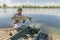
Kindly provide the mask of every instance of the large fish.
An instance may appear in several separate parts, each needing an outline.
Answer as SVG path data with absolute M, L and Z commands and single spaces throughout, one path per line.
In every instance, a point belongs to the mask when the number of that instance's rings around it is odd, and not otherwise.
M 32 17 L 24 16 L 15 16 L 10 19 L 15 20 L 24 21 L 28 20 L 32 22 Z

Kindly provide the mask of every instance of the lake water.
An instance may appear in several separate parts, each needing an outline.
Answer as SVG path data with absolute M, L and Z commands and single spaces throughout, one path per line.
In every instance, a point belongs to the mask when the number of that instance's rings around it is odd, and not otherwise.
M 41 22 L 42 22 L 48 25 L 60 28 L 60 9 L 23 9 L 23 15 L 30 16 L 33 18 L 33 22 L 38 22 L 36 23 Z M 16 13 L 16 9 L 0 9 L 0 27 L 6 27 L 12 25 L 12 24 L 11 21 L 12 23 L 11 17 Z
M 29 8 L 31 9 L 26 8 L 24 9 L 23 10 L 22 14 L 28 16 L 32 17 L 33 19 L 32 18 L 33 22 L 31 23 L 43 23 L 47 25 L 49 27 L 45 29 L 48 29 L 53 30 L 54 33 L 56 33 L 60 34 L 59 30 L 60 32 L 60 9 L 44 9 L 46 8 L 42 9 L 34 8 L 36 9 Z M 11 18 L 16 12 L 16 9 L 0 9 L 0 28 L 8 27 L 12 25 L 13 25 L 13 20 L 12 22 Z M 28 22 L 27 20 L 26 24 L 30 24 L 29 20 Z

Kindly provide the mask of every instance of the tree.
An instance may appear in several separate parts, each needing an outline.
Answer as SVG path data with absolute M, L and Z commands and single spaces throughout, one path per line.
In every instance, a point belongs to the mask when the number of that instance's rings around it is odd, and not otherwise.
M 1 5 L 0 7 L 1 9 Z
M 6 8 L 8 6 L 5 4 L 3 4 L 3 8 Z
M 13 8 L 17 8 L 18 7 L 14 5 Z

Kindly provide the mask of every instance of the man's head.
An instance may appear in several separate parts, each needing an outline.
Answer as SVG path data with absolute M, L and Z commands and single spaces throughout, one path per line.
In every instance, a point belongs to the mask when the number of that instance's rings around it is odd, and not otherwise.
M 22 8 L 18 8 L 20 9 L 17 9 L 17 14 L 21 15 L 22 13 Z

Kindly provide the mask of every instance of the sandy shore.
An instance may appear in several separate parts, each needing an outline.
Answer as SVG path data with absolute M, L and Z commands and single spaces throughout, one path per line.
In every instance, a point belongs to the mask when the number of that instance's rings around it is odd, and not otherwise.
M 10 29 L 14 29 L 12 28 L 4 28 L 0 29 L 0 40 L 11 40 L 8 38 L 13 37 L 8 34 L 10 34 Z M 17 32 L 16 30 L 12 30 L 11 32 L 12 32 L 14 36 Z M 21 40 L 25 40 L 23 37 Z M 27 39 L 30 40 L 32 40 L 32 38 Z
M 9 35 L 10 33 L 10 29 L 14 29 L 12 28 L 1 28 L 0 31 L 0 40 L 7 40 L 12 36 Z M 17 33 L 15 31 L 17 30 L 12 30 L 11 32 L 15 32 L 12 34 L 15 35 Z
M 14 29 L 12 28 L 1 28 L 0 31 L 0 40 L 7 40 L 12 36 L 8 35 L 10 34 L 10 29 Z M 51 32 L 53 33 L 49 34 L 51 37 L 52 35 L 53 40 L 60 40 L 60 35 L 56 33 Z M 14 35 L 17 33 L 16 30 L 14 30 L 11 31 L 13 34 Z

